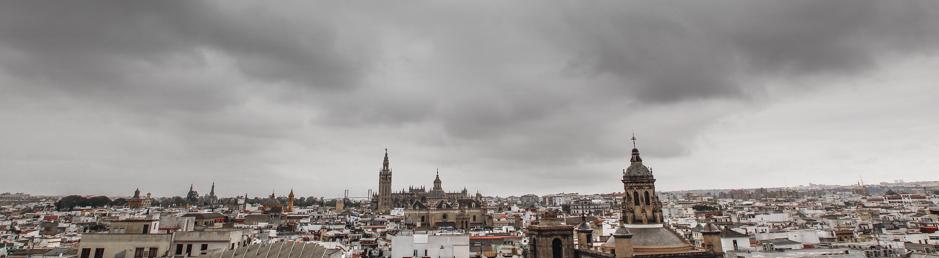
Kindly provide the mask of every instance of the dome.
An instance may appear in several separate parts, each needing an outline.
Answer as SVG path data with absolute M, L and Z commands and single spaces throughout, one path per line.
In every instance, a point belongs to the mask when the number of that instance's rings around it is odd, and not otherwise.
M 583 222 L 578 225 L 576 229 L 577 231 L 582 232 L 591 232 L 594 230 L 590 227 L 589 222 L 585 217 L 582 217 Z
M 626 168 L 624 172 L 624 176 L 630 177 L 643 176 L 652 176 L 651 170 L 647 167 L 642 164 L 642 160 L 638 148 L 634 147 L 632 150 L 630 160 L 630 165 Z
M 652 176 L 652 174 L 648 167 L 644 166 L 641 162 L 632 162 L 628 168 L 625 171 L 624 175 L 627 176 Z
M 279 207 L 283 205 L 278 201 L 276 199 L 272 199 L 268 198 L 269 199 L 264 199 L 261 204 L 266 207 L 272 208 L 275 207 Z
M 618 227 L 613 234 L 614 237 L 624 237 L 631 236 L 632 234 L 628 229 L 621 225 L 621 226 Z

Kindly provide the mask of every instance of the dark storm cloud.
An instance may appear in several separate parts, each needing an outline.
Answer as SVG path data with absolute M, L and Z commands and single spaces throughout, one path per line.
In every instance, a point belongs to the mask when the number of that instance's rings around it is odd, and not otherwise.
M 216 51 L 233 58 L 237 68 L 248 76 L 271 82 L 285 82 L 304 86 L 324 88 L 349 86 L 359 79 L 367 64 L 359 60 L 368 49 L 343 46 L 355 44 L 340 41 L 337 35 L 342 26 L 322 15 L 327 12 L 314 10 L 302 21 L 293 21 L 263 6 L 243 5 L 235 8 L 218 3 L 178 1 L 135 2 L 113 1 L 79 2 L 29 1 L 4 3 L 0 15 L 0 40 L 15 62 L 5 62 L 4 67 L 16 75 L 45 80 L 53 80 L 58 84 L 72 84 L 67 88 L 77 92 L 86 91 L 85 87 L 96 87 L 108 90 L 123 90 L 136 87 L 143 82 L 134 78 L 135 73 L 142 73 L 149 69 L 155 73 L 174 66 L 199 66 L 204 60 L 203 52 Z
M 649 102 L 678 101 L 688 99 L 740 95 L 746 92 L 749 77 L 763 75 L 794 76 L 840 74 L 862 71 L 874 67 L 878 59 L 895 54 L 916 54 L 922 51 L 933 51 L 939 39 L 937 3 L 932 1 L 905 1 L 893 2 L 871 1 L 688 1 L 684 2 L 630 3 L 607 2 L 572 5 L 561 11 L 564 29 L 551 29 L 551 42 L 563 42 L 562 48 L 575 50 L 572 67 L 593 72 L 589 76 L 606 73 L 621 77 L 625 81 L 632 81 L 631 87 L 623 87 L 624 91 L 639 93 L 638 99 Z
M 934 53 L 939 41 L 939 3 L 932 1 L 844 1 L 634 1 L 537 3 L 531 2 L 420 2 L 400 3 L 296 2 L 286 3 L 167 1 L 13 1 L 0 3 L 0 71 L 10 78 L 0 89 L 7 92 L 6 100 L 27 103 L 34 101 L 96 112 L 106 110 L 140 128 L 180 140 L 180 146 L 164 146 L 166 152 L 185 153 L 182 164 L 218 174 L 236 172 L 249 177 L 284 162 L 271 152 L 274 144 L 328 143 L 312 133 L 330 132 L 347 141 L 358 141 L 371 129 L 388 131 L 366 142 L 380 148 L 389 137 L 453 154 L 426 157 L 422 162 L 458 165 L 485 172 L 499 166 L 523 173 L 558 177 L 572 172 L 598 173 L 580 165 L 624 159 L 629 133 L 637 129 L 644 140 L 657 145 L 643 152 L 660 157 L 687 155 L 687 143 L 713 121 L 741 107 L 765 90 L 765 80 L 794 81 L 806 78 L 850 76 L 878 69 L 883 62 Z M 233 162 L 227 168 L 203 160 Z

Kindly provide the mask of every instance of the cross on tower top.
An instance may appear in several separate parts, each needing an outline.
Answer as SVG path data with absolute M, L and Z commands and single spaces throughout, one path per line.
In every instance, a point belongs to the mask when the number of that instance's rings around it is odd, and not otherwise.
M 634 131 L 631 138 L 633 145 L 633 147 L 636 148 L 636 143 L 637 139 L 635 135 L 635 133 Z

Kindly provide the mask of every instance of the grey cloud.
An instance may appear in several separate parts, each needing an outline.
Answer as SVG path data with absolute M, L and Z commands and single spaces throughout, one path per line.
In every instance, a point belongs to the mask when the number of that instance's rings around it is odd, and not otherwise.
M 113 116 L 138 130 L 151 130 L 179 143 L 159 151 L 190 154 L 180 166 L 198 167 L 220 175 L 226 170 L 199 160 L 237 160 L 242 175 L 279 166 L 274 154 L 292 144 L 329 143 L 318 132 L 364 144 L 384 145 L 381 141 L 406 140 L 426 148 L 451 151 L 456 155 L 425 155 L 423 163 L 440 163 L 491 171 L 501 167 L 558 178 L 574 170 L 582 174 L 606 173 L 577 165 L 623 161 L 629 132 L 635 130 L 657 147 L 643 151 L 658 158 L 688 155 L 688 142 L 718 119 L 746 107 L 767 80 L 787 81 L 820 76 L 849 76 L 877 70 L 880 64 L 936 52 L 939 34 L 939 4 L 933 1 L 725 1 L 632 2 L 566 2 L 556 3 L 504 2 L 373 4 L 330 2 L 268 4 L 249 2 L 132 2 L 120 1 L 68 2 L 36 1 L 0 3 L 0 72 L 18 82 L 0 86 L 9 100 L 69 103 L 78 112 L 114 112 Z M 548 169 L 521 169 L 522 164 L 537 164 Z M 782 83 L 782 90 L 804 90 Z M 389 132 L 382 139 L 372 130 Z
M 200 65 L 205 51 L 217 51 L 230 56 L 242 72 L 249 76 L 271 82 L 285 82 L 306 87 L 337 88 L 352 86 L 368 66 L 364 58 L 368 51 L 365 45 L 340 40 L 340 26 L 337 21 L 331 21 L 327 11 L 319 10 L 309 16 L 312 22 L 287 20 L 264 6 L 242 5 L 227 6 L 222 3 L 194 2 L 141 2 L 133 3 L 118 1 L 60 3 L 51 1 L 31 1 L 3 4 L 0 29 L 0 42 L 19 59 L 14 63 L 7 63 L 3 66 L 17 75 L 36 78 L 57 80 L 58 84 L 72 84 L 71 88 L 78 93 L 88 87 L 106 87 L 109 91 L 135 87 L 140 81 L 129 77 L 134 73 L 145 73 L 149 69 L 158 69 L 180 65 Z

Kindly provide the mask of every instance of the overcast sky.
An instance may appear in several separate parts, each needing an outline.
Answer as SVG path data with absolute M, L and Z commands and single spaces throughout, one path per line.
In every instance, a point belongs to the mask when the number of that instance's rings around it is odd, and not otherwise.
M 636 132 L 645 163 L 653 168 L 659 190 L 788 186 L 812 183 L 853 184 L 862 176 L 867 182 L 939 179 L 939 1 L 873 1 L 855 0 L 719 1 L 394 1 L 271 2 L 267 1 L 0 1 L 0 192 L 129 195 L 136 188 L 162 196 L 184 195 L 191 183 L 203 194 L 214 180 L 220 195 L 285 193 L 292 188 L 302 196 L 337 197 L 347 188 L 356 197 L 376 188 L 384 149 L 389 148 L 394 176 L 393 189 L 430 184 L 438 167 L 445 188 L 494 195 L 569 192 L 589 193 L 622 191 L 621 170 L 627 165 L 631 133 Z

